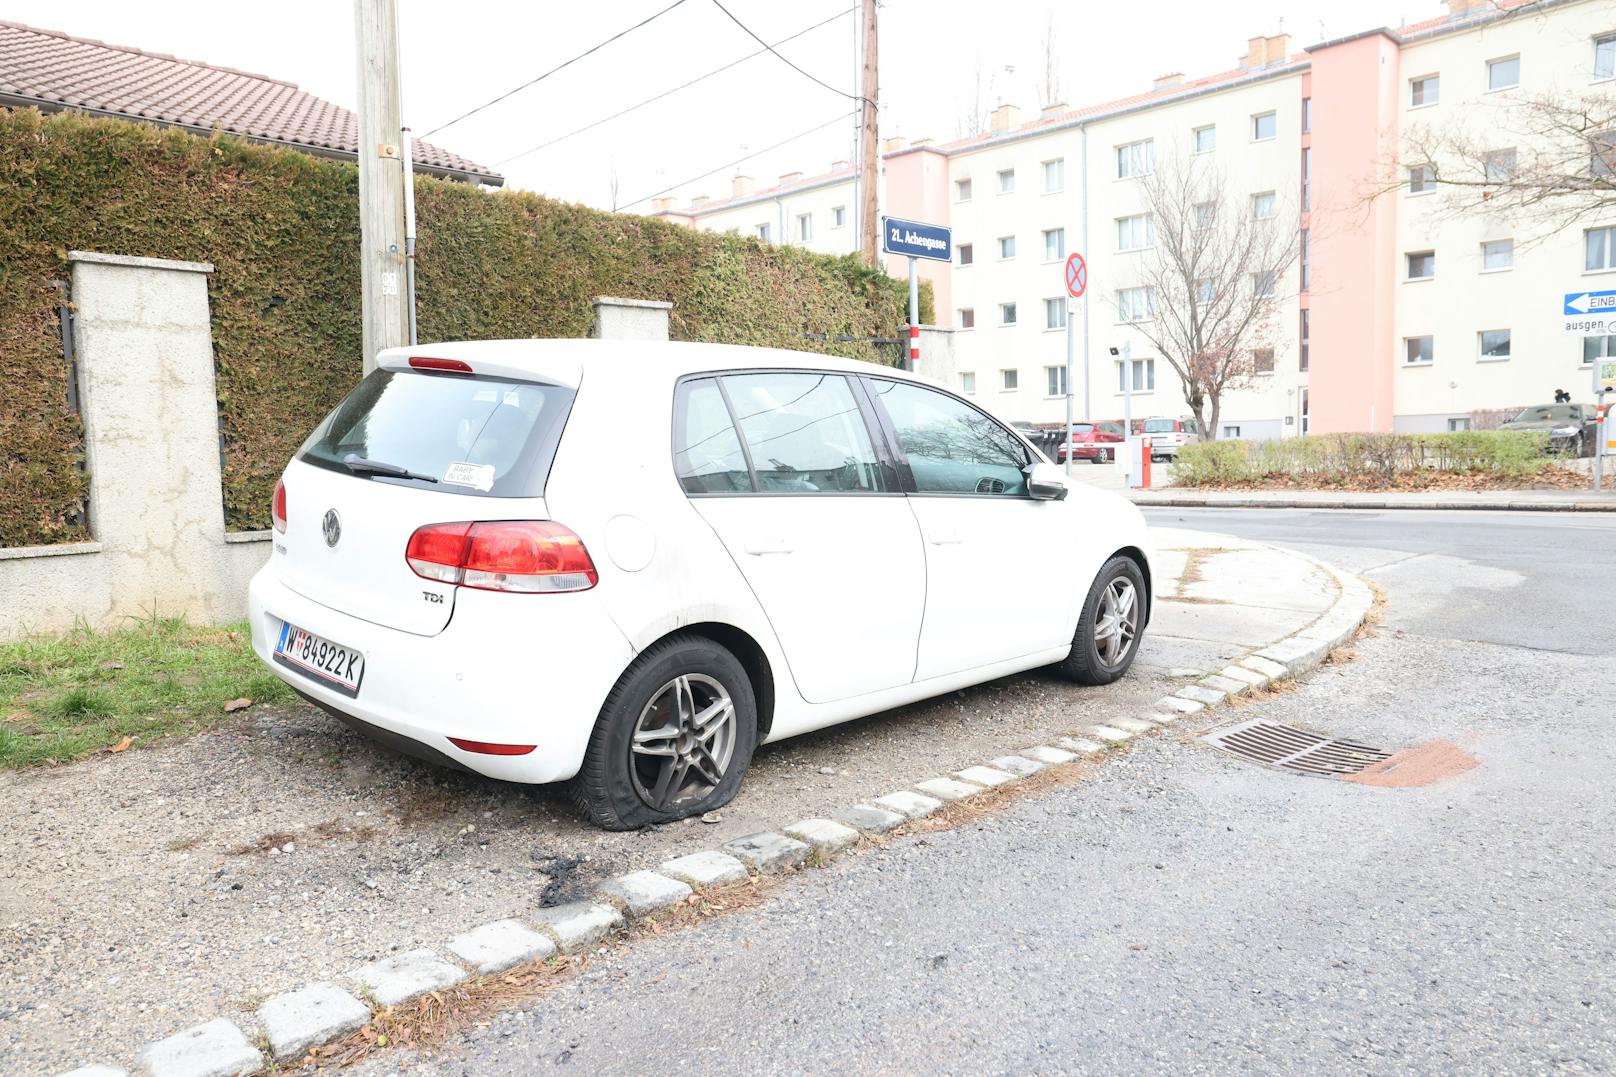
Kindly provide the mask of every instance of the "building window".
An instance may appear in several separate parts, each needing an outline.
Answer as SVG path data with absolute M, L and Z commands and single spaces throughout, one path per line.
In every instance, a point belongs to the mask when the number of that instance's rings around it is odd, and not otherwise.
M 999 303 L 1000 324 L 1004 326 L 1014 326 L 1017 322 L 1017 306 L 1015 302 Z
M 1513 239 L 1501 239 L 1503 240 L 1487 241 L 1481 244 L 1483 272 L 1505 270 L 1513 268 Z
M 1241 436 L 1241 428 L 1239 425 L 1225 424 L 1221 427 L 1221 432 L 1220 437 L 1224 439 L 1239 439 Z
M 1414 195 L 1430 193 L 1436 186 L 1436 176 L 1435 169 L 1429 165 L 1410 166 L 1407 171 L 1408 177 L 1408 189 L 1410 194 Z
M 1311 130 L 1311 97 L 1303 97 L 1301 107 L 1301 119 L 1302 117 L 1301 129 L 1303 134 L 1308 134 Z
M 974 328 L 974 308 L 960 308 L 957 313 L 957 323 L 960 329 L 965 330 Z
M 1310 291 L 1310 240 L 1309 229 L 1300 229 L 1299 247 L 1300 291 L 1305 292 Z
M 1252 215 L 1254 220 L 1271 220 L 1277 216 L 1277 202 L 1275 192 L 1270 191 L 1257 194 L 1252 196 Z
M 1195 227 L 1199 230 L 1206 230 L 1212 228 L 1215 224 L 1217 207 L 1215 202 L 1204 202 L 1194 205 L 1195 221 Z
M 800 241 L 805 242 L 812 240 L 812 214 L 802 214 L 797 216 L 797 222 Z
M 1506 329 L 1482 331 L 1478 334 L 1481 360 L 1498 360 L 1509 359 L 1511 352 L 1511 330 Z
M 1515 148 L 1508 148 L 1488 152 L 1485 156 L 1484 162 L 1486 183 L 1505 183 L 1511 181 L 1516 173 L 1517 156 Z
M 1448 432 L 1460 432 L 1470 430 L 1470 419 L 1467 417 L 1452 417 L 1447 419 L 1446 427 Z
M 1310 313 L 1309 309 L 1304 307 L 1299 311 L 1299 371 L 1306 372 L 1309 368 L 1309 347 Z
M 1193 152 L 1198 154 L 1214 152 L 1216 148 L 1216 125 L 1207 125 L 1193 129 Z
M 846 206 L 836 206 L 831 209 L 832 223 L 832 228 L 841 228 L 845 226 L 846 220 Z
M 1128 374 L 1131 365 L 1132 379 L 1131 392 L 1145 392 L 1154 390 L 1155 359 L 1135 359 L 1128 362 L 1118 360 L 1116 364 L 1118 376 L 1118 393 L 1130 391 Z
M 1582 363 L 1586 365 L 1591 364 L 1599 359 L 1616 358 L 1616 335 L 1604 335 L 1583 337 Z
M 1117 179 L 1133 178 L 1150 174 L 1154 171 L 1154 141 L 1146 139 L 1116 147 L 1117 165 Z
M 1616 77 L 1616 34 L 1600 36 L 1595 39 L 1594 70 L 1594 79 L 1608 79 Z
M 1116 294 L 1119 321 L 1126 323 L 1147 321 L 1154 317 L 1154 289 L 1150 287 L 1137 287 L 1118 290 Z
M 1591 173 L 1595 178 L 1607 180 L 1616 175 L 1616 131 L 1608 130 L 1590 133 L 1588 137 L 1591 148 Z
M 1433 74 L 1409 80 L 1410 94 L 1409 102 L 1412 109 L 1437 104 L 1440 98 L 1440 81 L 1439 76 Z
M 1048 229 L 1043 232 L 1044 256 L 1044 261 L 1056 261 L 1065 258 L 1064 228 Z
M 1275 352 L 1273 348 L 1260 348 L 1252 351 L 1253 369 L 1255 373 L 1273 373 L 1275 369 Z
M 1407 280 L 1424 280 L 1433 278 L 1435 273 L 1435 255 L 1433 251 L 1406 253 Z
M 972 198 L 972 182 L 970 178 L 964 178 L 955 181 L 954 185 L 955 189 L 955 200 L 959 202 L 969 202 Z
M 1434 359 L 1433 337 L 1428 335 L 1405 338 L 1405 365 L 1430 365 Z
M 963 243 L 958 246 L 958 257 L 960 266 L 968 266 L 974 264 L 974 246 L 970 243 Z
M 976 388 L 976 377 L 974 372 L 961 372 L 959 376 L 960 382 L 961 392 L 967 395 L 974 395 Z
M 1252 283 L 1255 296 L 1262 299 L 1273 298 L 1277 291 L 1277 274 L 1272 270 L 1252 274 Z
M 1061 329 L 1066 327 L 1067 321 L 1067 305 L 1063 298 L 1046 298 L 1044 302 L 1046 317 L 1046 329 Z
M 1274 111 L 1253 115 L 1251 119 L 1252 141 L 1264 141 L 1274 139 L 1277 135 L 1277 117 Z
M 1518 86 L 1520 73 L 1520 60 L 1519 55 L 1487 61 L 1488 91 L 1496 91 Z
M 1616 268 L 1616 227 L 1603 227 L 1586 230 L 1585 235 L 1585 270 L 1596 271 Z
M 1214 302 L 1216 295 L 1216 282 L 1211 278 L 1199 278 L 1196 282 L 1196 301 L 1203 305 L 1209 305 Z
M 771 242 L 771 227 L 768 222 L 757 224 L 756 229 L 757 238 L 766 243 Z
M 1067 371 L 1065 366 L 1048 366 L 1045 368 L 1046 374 L 1047 397 L 1063 397 L 1067 395 Z
M 1133 251 L 1153 247 L 1155 243 L 1155 228 L 1153 218 L 1149 213 L 1121 218 L 1117 220 L 1118 243 L 1117 250 L 1122 251 Z
M 1014 193 L 1016 188 L 1016 176 L 1014 168 L 997 171 L 998 193 L 1003 194 Z
M 1310 147 L 1304 147 L 1301 152 L 1301 209 L 1305 211 L 1310 210 L 1311 196 L 1311 152 Z
M 1016 241 L 1014 236 L 1009 236 L 999 237 L 998 242 L 998 256 L 1000 260 L 1006 260 L 1013 259 L 1016 254 Z
M 1044 193 L 1056 193 L 1064 190 L 1064 159 L 1059 159 L 1042 162 L 1043 180 Z
M 1001 378 L 1001 391 L 1008 392 L 1013 392 L 1018 390 L 1019 384 L 1018 370 L 1006 368 L 1000 370 Z

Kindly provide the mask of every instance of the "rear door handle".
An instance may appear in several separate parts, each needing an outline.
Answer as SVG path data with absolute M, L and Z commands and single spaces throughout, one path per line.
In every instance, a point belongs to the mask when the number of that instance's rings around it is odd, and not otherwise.
M 749 555 L 760 556 L 775 554 L 788 554 L 792 552 L 793 548 L 786 539 L 779 537 L 773 538 L 751 538 L 744 541 L 743 548 Z
M 934 545 L 942 545 L 959 544 L 964 541 L 961 533 L 957 531 L 944 529 L 930 532 L 928 538 L 929 542 Z

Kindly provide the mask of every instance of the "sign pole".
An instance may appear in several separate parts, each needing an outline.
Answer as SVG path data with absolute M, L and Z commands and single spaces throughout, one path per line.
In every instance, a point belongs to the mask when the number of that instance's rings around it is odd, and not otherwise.
M 908 258 L 909 316 L 909 361 L 908 370 L 914 372 L 918 366 L 919 350 L 918 346 L 919 330 L 918 280 L 917 275 L 917 258 L 911 254 Z
M 1596 493 L 1602 491 L 1603 461 L 1606 446 L 1608 417 L 1604 405 L 1605 388 L 1601 376 L 1600 362 L 1596 359 L 1592 364 L 1594 398 L 1596 403 L 1596 440 L 1594 462 L 1594 489 Z
M 1065 303 L 1066 358 L 1064 394 L 1066 401 L 1065 447 L 1066 451 L 1066 474 L 1070 477 L 1073 453 L 1073 383 L 1075 348 L 1074 306 L 1068 299 Z M 1085 328 L 1085 419 L 1093 419 L 1088 411 L 1087 372 L 1087 325 L 1086 316 L 1087 272 L 1086 263 L 1080 253 L 1074 252 L 1065 261 L 1065 283 L 1067 294 L 1071 299 L 1084 298 Z
M 1065 470 L 1069 478 L 1071 474 L 1072 468 L 1073 447 L 1072 443 L 1074 422 L 1073 407 L 1073 386 L 1075 343 L 1073 303 L 1067 301 L 1066 342 L 1065 399 L 1066 408 L 1065 439 L 1063 443 L 1066 449 Z

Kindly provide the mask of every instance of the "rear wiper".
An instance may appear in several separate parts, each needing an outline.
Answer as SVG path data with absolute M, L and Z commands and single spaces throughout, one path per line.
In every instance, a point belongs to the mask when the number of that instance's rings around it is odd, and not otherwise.
M 439 479 L 433 476 L 417 473 L 398 465 L 361 457 L 350 452 L 342 458 L 342 463 L 351 471 L 357 474 L 373 474 L 438 483 Z

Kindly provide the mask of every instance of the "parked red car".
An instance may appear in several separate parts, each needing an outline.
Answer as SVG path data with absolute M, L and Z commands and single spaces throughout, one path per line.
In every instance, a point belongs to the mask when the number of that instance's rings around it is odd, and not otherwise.
M 1073 424 L 1070 450 L 1072 460 L 1088 460 L 1094 463 L 1105 463 L 1114 459 L 1118 450 L 1114 447 L 1126 440 L 1121 425 L 1113 422 L 1081 422 Z M 1067 458 L 1068 445 L 1058 445 L 1056 453 L 1056 463 L 1064 463 Z

